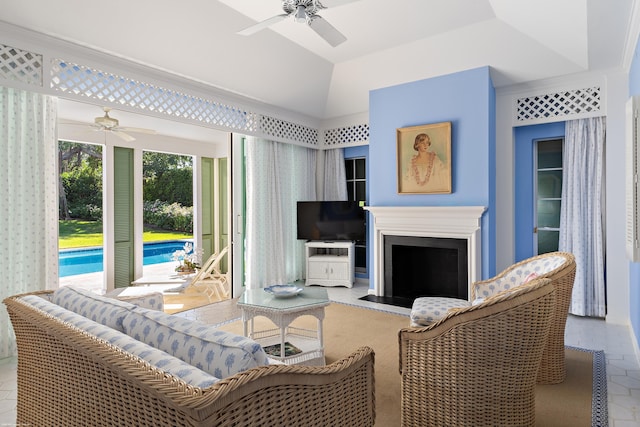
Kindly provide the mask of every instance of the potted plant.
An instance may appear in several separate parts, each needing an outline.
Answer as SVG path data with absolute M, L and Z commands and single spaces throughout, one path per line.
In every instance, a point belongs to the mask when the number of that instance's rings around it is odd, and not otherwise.
M 176 261 L 179 263 L 175 270 L 178 274 L 190 274 L 195 273 L 198 268 L 200 268 L 200 262 L 203 250 L 199 248 L 194 248 L 192 242 L 186 242 L 183 249 L 175 251 L 172 256 L 172 260 Z

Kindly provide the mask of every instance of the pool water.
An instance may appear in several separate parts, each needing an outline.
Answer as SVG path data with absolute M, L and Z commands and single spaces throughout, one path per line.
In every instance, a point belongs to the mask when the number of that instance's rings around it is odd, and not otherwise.
M 98 272 L 103 271 L 103 247 L 97 248 L 59 250 L 59 277 L 65 277 L 80 274 Z M 171 262 L 172 254 L 177 250 L 183 249 L 186 240 L 180 240 L 176 241 L 170 241 L 147 243 L 143 244 L 143 265 L 149 265 L 161 263 Z

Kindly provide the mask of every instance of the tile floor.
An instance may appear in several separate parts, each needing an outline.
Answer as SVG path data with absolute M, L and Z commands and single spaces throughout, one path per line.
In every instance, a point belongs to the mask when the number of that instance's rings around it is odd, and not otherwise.
M 569 316 L 566 331 L 566 345 L 595 350 L 605 350 L 607 364 L 607 380 L 609 427 L 640 427 L 640 369 L 633 344 L 630 328 L 626 326 L 609 324 L 601 320 Z M 16 358 L 0 359 L 0 426 L 16 426 L 15 412 L 16 404 Z M 367 293 L 367 286 L 359 284 L 350 289 L 341 287 L 327 288 L 331 300 L 408 315 L 408 309 L 358 300 Z

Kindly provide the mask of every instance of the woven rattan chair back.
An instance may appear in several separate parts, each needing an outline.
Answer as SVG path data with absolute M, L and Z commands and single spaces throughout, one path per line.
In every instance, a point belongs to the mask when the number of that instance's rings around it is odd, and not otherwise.
M 497 296 L 477 305 L 452 311 L 440 321 L 426 327 L 401 329 L 399 333 L 401 387 L 401 425 L 406 427 L 423 426 L 535 426 L 535 397 L 536 377 L 555 308 L 555 289 L 548 279 L 537 279 L 508 293 Z
M 566 377 L 565 346 L 564 341 L 566 325 L 574 282 L 576 269 L 575 255 L 565 252 L 551 252 L 526 259 L 512 265 L 493 278 L 475 283 L 473 289 L 477 289 L 484 284 L 497 282 L 501 279 L 510 275 L 515 271 L 521 271 L 525 274 L 530 271 L 529 266 L 543 266 L 546 260 L 553 260 L 554 268 L 544 271 L 539 271 L 537 278 L 549 278 L 556 290 L 556 308 L 540 368 L 537 381 L 541 384 L 555 384 L 563 382 Z

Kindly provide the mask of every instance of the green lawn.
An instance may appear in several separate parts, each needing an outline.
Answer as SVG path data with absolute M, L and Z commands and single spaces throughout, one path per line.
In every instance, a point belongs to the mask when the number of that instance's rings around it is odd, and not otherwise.
M 102 221 L 67 220 L 59 220 L 59 249 L 83 247 L 103 246 L 102 229 Z M 189 239 L 193 237 L 192 235 L 173 231 L 156 229 L 145 227 L 143 234 L 143 242 L 183 239 Z

